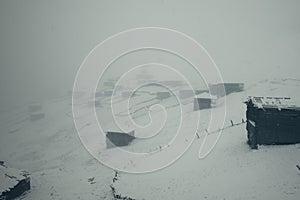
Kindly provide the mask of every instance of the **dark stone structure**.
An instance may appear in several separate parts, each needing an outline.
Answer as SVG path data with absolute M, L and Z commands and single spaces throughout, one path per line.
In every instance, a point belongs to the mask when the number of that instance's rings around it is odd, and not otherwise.
M 95 97 L 101 97 L 105 96 L 103 91 L 99 91 L 95 93 Z
M 169 80 L 161 82 L 167 86 L 175 87 L 183 85 L 183 82 L 179 80 Z
M 220 83 L 216 84 L 210 84 L 209 86 L 210 92 L 212 95 L 219 96 L 221 97 L 229 94 L 235 92 L 240 92 L 244 90 L 244 83 Z M 224 90 L 223 88 L 224 86 Z
M 126 146 L 130 144 L 135 138 L 134 133 L 134 131 L 132 131 L 128 133 L 112 131 L 108 131 L 106 134 L 106 142 L 107 148 L 110 148 L 118 146 Z
M 101 107 L 101 101 L 100 100 L 96 100 L 94 101 L 89 101 L 88 103 L 88 107 Z
M 28 106 L 28 110 L 30 113 L 37 112 L 41 111 L 42 109 L 42 105 L 38 104 L 33 104 Z
M 108 96 L 111 97 L 113 93 L 114 92 L 110 90 L 106 90 L 105 92 L 104 90 L 104 96 Z
M 259 144 L 269 145 L 274 144 L 291 144 L 300 143 L 300 108 L 294 105 L 289 105 L 290 98 L 265 97 L 251 97 L 246 101 L 247 109 L 246 113 L 247 121 L 247 127 L 246 125 L 248 139 L 248 143 L 250 147 L 256 149 Z
M 126 98 L 124 97 L 129 97 L 133 94 L 132 93 L 131 91 L 123 91 L 121 95 L 122 95 L 122 97 Z
M 184 98 L 192 97 L 193 96 L 207 92 L 206 93 L 210 92 L 207 90 L 189 90 L 185 89 L 187 90 L 180 90 L 179 93 L 179 97 Z
M 212 107 L 212 99 L 210 98 L 194 98 L 194 111 L 203 109 L 207 109 Z
M 157 92 L 156 94 L 157 98 L 161 100 L 164 99 L 168 98 L 172 95 L 168 92 Z
M 3 163 L 5 162 L 0 162 L 0 199 L 3 200 L 10 200 L 14 199 L 18 197 L 28 190 L 30 190 L 30 178 L 27 172 L 26 172 L 8 167 Z
M 112 87 L 114 87 L 115 83 L 115 80 L 107 80 L 109 81 L 105 81 L 103 84 L 103 86 Z
M 30 116 L 30 121 L 35 121 L 45 118 L 45 114 L 43 113 L 31 113 Z
M 28 106 L 29 115 L 30 121 L 35 121 L 45 118 L 45 113 L 43 112 L 43 108 L 41 104 L 32 104 Z

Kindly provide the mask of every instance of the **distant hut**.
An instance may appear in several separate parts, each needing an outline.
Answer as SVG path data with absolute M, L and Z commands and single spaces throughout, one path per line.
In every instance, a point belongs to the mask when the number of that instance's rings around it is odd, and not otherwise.
M 179 97 L 182 98 L 187 98 L 192 97 L 199 94 L 203 93 L 207 93 L 210 91 L 206 90 L 194 90 L 182 89 L 184 90 L 179 90 Z
M 157 98 L 161 100 L 164 99 L 169 98 L 171 96 L 170 92 L 157 92 L 156 94 Z
M 103 81 L 103 86 L 110 87 L 114 87 L 115 85 L 115 80 L 111 79 L 112 80 L 108 80 L 104 82 Z
M 220 83 L 216 84 L 210 84 L 209 87 L 211 94 L 217 96 L 223 96 L 227 95 L 231 93 L 244 91 L 244 83 Z M 224 90 L 223 88 L 224 86 Z
M 32 104 L 28 106 L 28 111 L 31 113 L 38 112 L 42 110 L 43 108 L 41 104 Z
M 106 134 L 106 144 L 107 148 L 118 147 L 122 146 L 126 146 L 130 144 L 135 138 L 134 131 L 129 132 L 129 133 L 120 132 L 116 131 L 108 131 Z
M 88 107 L 101 107 L 101 101 L 100 100 L 96 100 L 94 101 L 89 101 L 88 103 Z
M 167 86 L 176 87 L 184 85 L 183 84 L 183 82 L 179 80 L 169 80 L 161 82 Z
M 195 96 L 194 101 L 194 108 L 195 112 L 197 110 L 206 109 L 210 108 L 214 106 L 216 102 L 216 98 L 208 93 L 205 93 Z
M 128 91 L 123 91 L 121 95 L 122 95 L 122 97 L 126 98 L 131 96 L 133 93 L 134 92 Z
M 35 121 L 45 118 L 45 113 L 31 113 L 30 116 L 30 121 Z
M 248 138 L 248 143 L 250 147 L 256 149 L 259 144 L 271 145 L 272 144 L 291 144 L 300 143 L 300 108 L 292 103 L 291 98 L 269 97 L 249 97 L 249 99 L 245 102 L 247 106 L 246 116 L 247 118 L 247 126 L 246 126 Z
M 98 98 L 96 97 L 101 97 L 105 96 L 103 91 L 99 91 L 95 93 L 95 97 Z
M 35 121 L 45 118 L 45 113 L 43 111 L 43 106 L 40 104 L 34 103 L 36 104 L 32 104 L 28 106 L 29 116 L 29 117 L 31 121 Z
M 141 73 L 137 75 L 136 76 L 137 80 L 146 80 L 153 79 L 153 75 L 145 73 Z
M 144 85 L 144 84 L 148 85 L 152 82 L 155 82 L 155 80 L 147 79 L 139 79 L 138 81 L 137 79 L 137 84 L 140 85 Z
M 78 99 L 82 98 L 85 94 L 85 92 L 83 91 L 68 91 L 68 94 L 72 96 L 74 99 Z
M 113 91 L 109 90 L 107 90 L 103 92 L 104 96 L 109 97 L 111 97 L 113 93 Z

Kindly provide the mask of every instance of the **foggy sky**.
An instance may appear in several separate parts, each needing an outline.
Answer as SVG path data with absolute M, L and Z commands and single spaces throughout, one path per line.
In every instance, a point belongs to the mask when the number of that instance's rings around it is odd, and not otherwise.
M 152 26 L 169 28 L 174 29 L 189 35 L 203 45 L 210 54 L 218 66 L 225 81 L 244 81 L 249 82 L 270 77 L 299 78 L 300 30 L 300 2 L 296 0 L 292 1 L 277 0 L 259 1 L 242 1 L 238 0 L 220 1 L 207 1 L 143 0 L 69 1 L 17 0 L 1 0 L 0 5 L 0 92 L 1 96 L 0 107 L 2 109 L 35 100 L 43 100 L 61 95 L 72 89 L 76 72 L 84 58 L 93 47 L 108 37 L 121 31 L 132 28 Z

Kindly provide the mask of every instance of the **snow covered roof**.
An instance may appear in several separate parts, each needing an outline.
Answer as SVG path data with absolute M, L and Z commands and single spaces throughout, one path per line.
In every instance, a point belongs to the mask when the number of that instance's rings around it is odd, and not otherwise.
M 298 107 L 297 104 L 298 103 L 294 101 L 289 97 L 248 97 L 248 101 L 251 100 L 255 107 L 260 108 L 275 108 L 282 109 L 280 108 L 291 109 L 300 109 L 299 105 Z
M 217 99 L 217 97 L 206 92 L 202 93 L 198 95 L 195 96 L 195 98 L 202 98 L 213 99 Z
M 126 132 L 118 130 L 119 129 L 112 129 L 108 131 L 106 131 L 106 134 L 113 133 L 123 135 L 121 134 L 132 136 L 134 137 L 135 133 L 135 130 L 130 129 L 132 130 L 130 131 L 126 131 Z

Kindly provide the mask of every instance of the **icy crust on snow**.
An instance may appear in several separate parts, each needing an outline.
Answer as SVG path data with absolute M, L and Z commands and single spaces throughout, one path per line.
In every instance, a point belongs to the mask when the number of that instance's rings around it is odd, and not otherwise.
M 261 146 L 258 151 L 250 150 L 246 142 L 247 138 L 245 125 L 236 126 L 223 131 L 219 141 L 209 156 L 202 160 L 198 159 L 199 148 L 202 143 L 209 120 L 210 109 L 200 111 L 199 138 L 195 140 L 190 149 L 177 161 L 171 166 L 153 173 L 138 175 L 120 173 L 120 177 L 115 186 L 121 194 L 137 199 L 259 199 L 293 199 L 298 200 L 300 195 L 300 184 L 299 173 L 296 166 L 300 162 L 299 158 L 300 148 L 299 144 L 283 146 Z M 21 198 L 26 199 L 112 199 L 110 184 L 114 174 L 113 170 L 103 165 L 92 157 L 86 150 L 80 141 L 75 128 L 70 104 L 71 100 L 70 95 L 43 102 L 45 118 L 34 122 L 30 121 L 27 106 L 8 111 L 0 116 L 1 133 L 0 144 L 0 158 L 19 168 L 25 169 L 31 173 L 32 183 L 32 191 Z M 298 97 L 299 80 L 266 80 L 252 85 L 247 85 L 244 92 L 231 94 L 226 98 L 227 116 L 224 126 L 230 126 L 230 119 L 236 124 L 246 119 L 245 115 L 246 107 L 242 102 L 249 96 L 288 96 L 294 99 Z M 125 149 L 134 151 L 145 150 L 146 143 L 146 150 L 159 150 L 159 146 L 167 143 L 173 136 L 176 123 L 172 121 L 177 119 L 178 103 L 170 98 L 162 100 L 171 115 L 171 121 L 160 138 L 154 137 L 151 144 L 137 140 Z M 151 105 L 158 102 L 151 93 L 144 96 L 139 94 L 136 100 L 143 103 L 135 107 L 135 100 L 131 106 L 137 122 L 142 123 L 147 122 L 148 112 L 144 110 L 135 112 L 134 108 L 138 109 L 146 105 Z M 109 97 L 99 97 L 103 106 L 96 108 L 97 115 L 106 117 L 108 111 L 105 106 L 110 104 Z M 186 99 L 185 104 L 187 109 L 186 118 L 193 124 L 194 113 L 191 99 Z M 79 106 L 84 110 L 89 106 L 87 102 Z M 124 106 L 123 97 L 118 98 L 120 106 Z M 106 123 L 106 129 L 113 129 L 112 123 Z M 87 128 L 92 125 L 87 124 L 77 129 L 81 130 Z M 81 93 L 78 98 L 83 98 L 91 94 Z M 187 134 L 195 134 L 190 132 L 187 124 L 186 130 Z M 103 152 L 99 147 L 99 153 Z M 128 167 L 133 163 L 127 163 Z M 161 111 L 157 111 L 158 116 Z
M 247 144 L 246 127 L 244 123 L 240 125 L 224 129 L 219 141 L 209 156 L 201 160 L 197 157 L 199 150 L 204 138 L 202 132 L 200 132 L 200 138 L 196 140 L 188 151 L 177 161 L 172 165 L 155 173 L 145 174 L 139 176 L 121 173 L 116 186 L 121 193 L 137 199 L 259 199 L 290 199 L 298 200 L 300 196 L 300 185 L 299 172 L 295 166 L 300 162 L 299 156 L 300 154 L 300 144 L 292 145 L 270 146 L 260 146 L 258 151 L 254 150 L 250 150 Z M 274 82 L 274 80 L 266 80 L 252 85 L 250 85 L 244 92 L 229 94 L 226 99 L 227 115 L 225 122 L 225 126 L 230 125 L 231 120 L 235 123 L 240 123 L 245 118 L 246 105 L 242 102 L 250 96 L 259 95 L 263 94 L 267 96 L 288 96 L 295 99 L 299 98 L 297 93 L 300 81 L 296 80 L 286 83 L 286 79 Z

